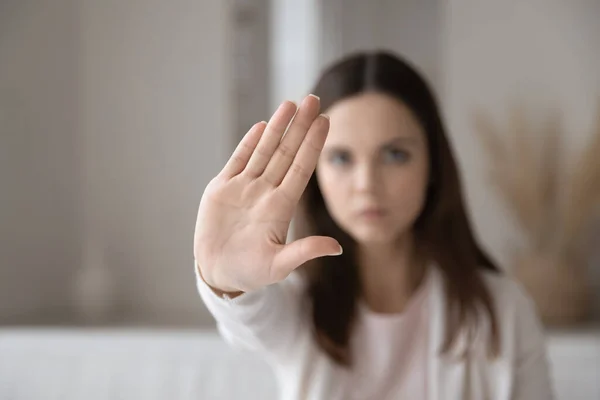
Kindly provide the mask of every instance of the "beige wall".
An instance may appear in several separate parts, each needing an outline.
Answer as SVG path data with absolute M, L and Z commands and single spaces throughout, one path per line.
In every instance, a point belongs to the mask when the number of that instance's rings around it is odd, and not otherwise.
M 102 253 L 115 288 L 111 296 L 123 319 L 153 323 L 211 321 L 196 295 L 192 269 L 192 238 L 196 209 L 204 186 L 220 167 L 231 147 L 231 67 L 228 3 L 220 0 L 195 0 L 28 1 L 0 2 L 0 114 L 1 118 L 0 167 L 0 320 L 36 320 L 24 316 L 55 310 L 49 320 L 72 310 L 71 285 L 82 264 L 78 258 L 90 239 Z
M 156 323 L 173 321 L 179 323 L 196 318 L 203 308 L 196 294 L 193 275 L 192 240 L 197 206 L 204 187 L 223 163 L 231 145 L 231 88 L 230 84 L 231 52 L 227 3 L 219 0 L 179 0 L 166 2 L 158 0 L 100 1 L 87 0 L 81 9 L 83 90 L 83 132 L 84 137 L 86 197 L 90 219 L 87 233 L 98 237 L 118 289 L 117 300 L 126 320 L 139 320 Z
M 69 301 L 65 286 L 76 264 L 79 253 L 81 198 L 78 176 L 80 142 L 77 130 L 79 119 L 79 72 L 77 26 L 77 11 L 74 0 L 41 1 L 25 0 L 5 0 L 0 3 L 0 323 L 9 320 L 20 320 L 32 315 L 64 314 Z
M 321 64 L 327 64 L 345 54 L 366 49 L 390 49 L 404 55 L 421 69 L 434 86 L 440 86 L 441 72 L 441 60 L 442 12 L 440 0 L 375 0 L 367 2 L 360 0 L 330 0 L 321 2 L 319 11 L 321 38 L 319 51 Z

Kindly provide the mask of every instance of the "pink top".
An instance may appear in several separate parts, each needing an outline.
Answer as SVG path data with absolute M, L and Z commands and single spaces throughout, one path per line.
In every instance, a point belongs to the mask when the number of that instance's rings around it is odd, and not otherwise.
M 346 395 L 348 399 L 427 399 L 426 386 L 428 338 L 428 298 L 427 293 L 430 287 L 427 279 L 412 297 L 404 312 L 397 314 L 385 314 L 373 312 L 364 302 L 359 302 L 359 319 L 352 338 L 353 353 L 355 362 L 350 373 L 349 382 L 352 382 Z

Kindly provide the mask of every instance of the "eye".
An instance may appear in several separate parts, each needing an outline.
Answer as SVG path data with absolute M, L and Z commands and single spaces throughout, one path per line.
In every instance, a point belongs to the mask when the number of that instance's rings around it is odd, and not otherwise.
M 339 165 L 341 166 L 349 164 L 351 161 L 351 157 L 349 153 L 345 151 L 334 151 L 333 153 L 332 151 L 328 157 L 328 161 L 332 164 L 335 165 Z
M 398 163 L 402 163 L 407 162 L 410 158 L 410 154 L 406 151 L 402 149 L 394 148 L 384 150 L 383 156 L 385 162 Z

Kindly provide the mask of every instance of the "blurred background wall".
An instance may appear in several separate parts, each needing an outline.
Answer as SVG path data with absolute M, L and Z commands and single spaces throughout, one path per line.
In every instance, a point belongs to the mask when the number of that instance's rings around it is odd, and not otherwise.
M 322 66 L 347 53 L 360 49 L 387 48 L 405 55 L 421 69 L 438 92 L 459 161 L 475 226 L 490 253 L 504 265 L 510 264 L 510 249 L 520 234 L 485 178 L 485 161 L 467 119 L 474 107 L 483 107 L 500 119 L 515 98 L 541 111 L 554 106 L 564 111 L 570 148 L 578 149 L 587 135 L 600 89 L 600 54 L 596 51 L 599 32 L 600 3 L 593 0 L 509 0 L 503 1 L 447 0 L 364 1 L 356 0 L 301 1 L 285 0 L 173 0 L 165 3 L 157 0 L 3 0 L 0 4 L 0 323 L 51 324 L 82 323 L 86 310 L 95 309 L 102 323 L 165 325 L 212 325 L 195 291 L 191 245 L 197 205 L 206 182 L 220 169 L 237 140 L 253 122 L 267 118 L 282 99 L 296 100 L 306 94 Z
M 79 23 L 79 12 L 74 1 L 0 1 L 0 320 L 5 321 L 15 318 L 35 319 L 52 310 L 57 317 L 65 314 L 68 305 L 67 290 L 79 263 L 82 228 L 79 222 L 83 201 L 79 172 L 82 167 L 82 132 L 79 128 L 82 119 L 80 50 Z
M 191 249 L 195 211 L 205 183 L 218 171 L 232 145 L 235 113 L 232 107 L 232 14 L 227 2 L 205 0 L 145 1 L 10 0 L 0 3 L 0 112 L 2 116 L 0 184 L 0 320 L 26 322 L 77 322 L 75 283 L 86 262 L 101 264 L 108 274 L 94 277 L 110 282 L 99 289 L 107 295 L 106 306 L 111 308 L 111 320 L 150 321 L 158 324 L 198 322 L 204 310 L 194 293 L 193 262 Z

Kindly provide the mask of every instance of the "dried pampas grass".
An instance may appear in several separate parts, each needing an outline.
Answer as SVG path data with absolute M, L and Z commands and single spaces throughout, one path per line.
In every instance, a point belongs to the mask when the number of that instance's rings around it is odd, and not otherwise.
M 590 294 L 586 262 L 593 247 L 589 246 L 592 223 L 596 221 L 600 210 L 600 103 L 590 139 L 569 169 L 565 160 L 561 139 L 566 136 L 559 113 L 550 113 L 543 123 L 535 125 L 526 116 L 522 107 L 512 107 L 506 126 L 501 127 L 493 123 L 492 119 L 481 111 L 474 115 L 474 126 L 489 161 L 489 176 L 512 213 L 516 222 L 522 229 L 527 240 L 525 248 L 514 255 L 514 264 L 511 269 L 532 296 L 546 325 L 562 325 L 580 322 L 588 315 Z
M 600 204 L 600 105 L 598 109 L 596 121 L 590 140 L 572 169 L 568 169 L 563 157 L 561 138 L 566 136 L 559 112 L 551 112 L 542 124 L 535 124 L 527 118 L 522 107 L 515 106 L 511 109 L 506 126 L 501 127 L 493 122 L 490 116 L 480 111 L 474 115 L 474 127 L 489 161 L 489 176 L 502 198 L 509 207 L 517 223 L 523 230 L 528 241 L 528 248 L 534 251 L 552 251 L 567 255 L 577 250 L 588 228 L 587 224 L 595 218 Z
M 563 209 L 563 221 L 562 228 L 564 232 L 564 244 L 565 250 L 577 249 L 580 243 L 585 240 L 584 236 L 589 232 L 590 226 L 598 216 L 600 201 L 600 107 L 599 105 L 596 117 L 593 135 L 589 143 L 583 151 L 570 175 L 568 180 L 570 184 L 566 193 L 566 203 Z

